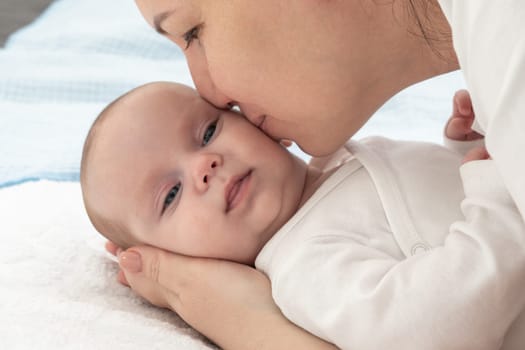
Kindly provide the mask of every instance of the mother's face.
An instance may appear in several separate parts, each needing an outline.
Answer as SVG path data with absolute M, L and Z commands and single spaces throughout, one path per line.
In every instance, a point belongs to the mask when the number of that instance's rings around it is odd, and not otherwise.
M 258 1 L 236 0 L 136 0 L 137 5 L 148 22 L 184 50 L 193 79 L 200 94 L 219 107 L 227 107 L 229 102 L 237 104 L 252 122 L 277 139 L 286 138 L 294 140 L 306 152 L 317 155 L 331 152 L 346 140 L 360 125 L 342 127 L 341 123 L 347 123 L 349 113 L 345 105 L 345 94 L 349 94 L 349 71 L 340 67 L 348 67 L 347 62 L 342 62 L 342 40 L 348 41 L 349 34 L 340 32 L 344 26 L 336 21 L 349 21 L 342 15 L 333 17 L 334 2 L 320 2 L 316 0 L 270 0 Z

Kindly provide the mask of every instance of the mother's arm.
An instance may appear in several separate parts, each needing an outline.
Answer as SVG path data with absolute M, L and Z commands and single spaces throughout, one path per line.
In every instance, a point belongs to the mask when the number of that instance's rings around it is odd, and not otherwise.
M 310 334 L 293 324 L 284 317 L 272 299 L 270 282 L 264 274 L 248 266 L 214 259 L 192 258 L 166 252 L 156 248 L 140 246 L 132 248 L 120 254 L 119 259 L 122 270 L 119 277 L 122 282 L 127 284 L 138 294 L 157 306 L 168 308 L 176 312 L 187 322 L 222 348 L 230 350 L 243 349 L 322 349 L 333 350 L 337 347 Z M 108 250 L 115 252 L 116 248 L 109 243 Z

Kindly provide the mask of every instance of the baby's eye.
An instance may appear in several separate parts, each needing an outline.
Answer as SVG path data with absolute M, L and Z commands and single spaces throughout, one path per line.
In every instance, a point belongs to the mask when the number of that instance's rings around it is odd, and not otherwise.
M 186 42 L 186 48 L 184 49 L 188 49 L 190 45 L 194 39 L 198 39 L 199 37 L 200 27 L 201 29 L 200 25 L 199 25 L 190 29 L 190 30 L 183 34 L 183 38 Z
M 217 125 L 217 121 L 212 122 L 214 123 L 209 124 L 205 131 L 203 138 L 202 146 L 204 146 L 208 144 L 213 136 L 215 132 Z
M 181 183 L 177 183 L 176 185 L 171 188 L 166 197 L 163 204 L 162 212 L 164 212 L 176 198 L 179 191 L 181 187 Z

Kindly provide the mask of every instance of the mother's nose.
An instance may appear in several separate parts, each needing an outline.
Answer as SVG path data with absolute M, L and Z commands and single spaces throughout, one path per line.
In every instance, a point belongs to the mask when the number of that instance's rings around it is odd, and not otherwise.
M 221 109 L 230 109 L 236 104 L 234 100 L 222 92 L 213 79 L 209 71 L 208 63 L 206 58 L 203 54 L 195 53 L 188 53 L 186 56 L 192 78 L 197 90 L 202 97 L 212 104 Z
M 210 183 L 217 173 L 219 169 L 223 164 L 223 157 L 217 154 L 208 153 L 204 153 L 196 156 L 193 163 L 193 182 L 195 185 L 196 189 L 201 191 L 205 190 L 209 187 Z
M 220 91 L 215 84 L 208 75 L 206 76 L 197 78 L 193 78 L 198 92 L 203 98 L 216 107 L 220 109 L 230 109 L 237 104 L 232 99 Z

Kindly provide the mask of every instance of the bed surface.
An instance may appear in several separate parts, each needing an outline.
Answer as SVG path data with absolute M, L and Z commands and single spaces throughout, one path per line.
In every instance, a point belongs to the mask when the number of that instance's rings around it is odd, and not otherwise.
M 1 349 L 189 349 L 193 350 L 214 349 L 208 342 L 173 313 L 155 308 L 133 294 L 129 289 L 118 284 L 115 279 L 117 265 L 103 249 L 103 239 L 91 229 L 81 201 L 80 186 L 75 182 L 68 183 L 43 181 L 27 183 L 3 189 L 0 193 L 0 211 L 2 219 L 0 234 L 3 244 L 3 252 L 0 256 L 0 335 Z

